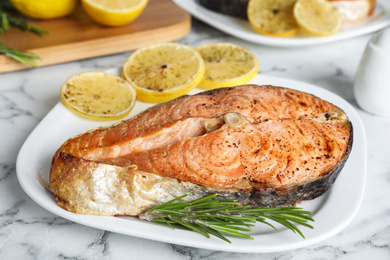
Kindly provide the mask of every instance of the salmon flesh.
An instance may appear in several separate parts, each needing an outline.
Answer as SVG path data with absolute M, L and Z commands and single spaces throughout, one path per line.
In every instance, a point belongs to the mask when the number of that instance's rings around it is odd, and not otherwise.
M 150 208 L 187 193 L 186 201 L 194 200 L 216 193 L 221 197 L 238 201 L 242 204 L 258 207 L 292 206 L 303 200 L 311 200 L 321 195 L 332 186 L 348 157 L 352 144 L 352 125 L 344 111 L 328 102 L 310 94 L 286 88 L 271 86 L 246 85 L 229 88 L 223 88 L 185 96 L 154 106 L 131 118 L 117 123 L 109 127 L 94 129 L 67 140 L 57 151 L 52 160 L 50 176 L 50 188 L 60 206 L 74 213 L 102 215 L 138 215 Z

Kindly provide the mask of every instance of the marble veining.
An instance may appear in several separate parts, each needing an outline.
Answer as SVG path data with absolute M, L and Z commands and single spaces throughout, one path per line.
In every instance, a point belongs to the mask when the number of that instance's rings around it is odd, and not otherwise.
M 30 199 L 20 186 L 16 174 L 16 157 L 23 143 L 33 129 L 59 100 L 59 90 L 65 79 L 76 73 L 91 70 L 105 70 L 121 66 L 131 52 L 29 70 L 0 74 L 0 153 L 0 259 L 158 259 L 223 260 L 232 259 L 243 260 L 262 259 L 266 260 L 325 259 L 390 259 L 390 161 L 390 140 L 389 136 L 390 118 L 383 118 L 367 113 L 358 107 L 353 94 L 353 82 L 357 67 L 366 44 L 371 35 L 363 36 L 330 44 L 297 48 L 275 48 L 253 44 L 230 36 L 194 19 L 191 33 L 178 41 L 193 46 L 208 42 L 226 41 L 236 43 L 246 47 L 253 51 L 259 59 L 260 69 L 258 73 L 298 80 L 314 84 L 329 90 L 344 98 L 356 108 L 364 123 L 368 142 L 368 168 L 366 188 L 363 203 L 355 218 L 346 228 L 331 238 L 308 247 L 282 252 L 262 254 L 233 253 L 201 249 L 159 242 L 118 234 L 81 225 L 59 217 L 47 211 Z

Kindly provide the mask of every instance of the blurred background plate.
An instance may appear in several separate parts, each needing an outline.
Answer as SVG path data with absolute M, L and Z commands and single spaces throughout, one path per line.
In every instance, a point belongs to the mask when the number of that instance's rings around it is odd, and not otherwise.
M 382 29 L 390 25 L 390 0 L 377 0 L 377 6 L 374 14 L 363 22 L 355 25 L 345 25 L 340 32 L 334 35 L 324 37 L 310 36 L 301 32 L 294 36 L 287 38 L 272 37 L 259 34 L 254 30 L 247 20 L 218 13 L 205 8 L 196 2 L 198 0 L 173 0 L 175 3 L 200 20 L 224 32 L 247 41 L 260 44 L 281 47 L 295 47 L 312 45 L 333 42 L 358 36 L 371 33 Z

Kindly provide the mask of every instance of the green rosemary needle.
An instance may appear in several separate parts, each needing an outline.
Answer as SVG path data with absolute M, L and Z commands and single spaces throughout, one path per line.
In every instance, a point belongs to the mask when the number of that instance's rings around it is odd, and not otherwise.
M 26 21 L 25 19 L 17 17 L 11 14 L 12 13 L 17 13 L 17 10 L 15 9 L 8 3 L 0 0 L 0 34 L 1 34 L 10 29 L 10 27 L 14 27 L 19 29 L 23 31 L 30 31 L 40 36 L 41 36 L 48 33 L 48 31 L 40 27 Z
M 151 209 L 140 215 L 139 217 L 154 223 L 166 225 L 174 229 L 179 228 L 197 232 L 208 238 L 213 235 L 227 242 L 232 243 L 225 235 L 250 239 L 254 239 L 249 235 L 242 232 L 252 232 L 251 228 L 258 222 L 268 225 L 277 231 L 277 229 L 267 221 L 271 220 L 284 226 L 305 238 L 303 234 L 297 226 L 297 224 L 310 228 L 314 228 L 307 222 L 315 220 L 310 217 L 312 213 L 301 208 L 295 207 L 261 208 L 252 208 L 248 206 L 240 206 L 239 202 L 223 199 L 215 199 L 217 193 L 192 202 L 181 202 L 180 200 L 189 195 L 188 194 L 174 199 Z
M 0 54 L 3 54 L 15 60 L 25 64 L 26 65 L 33 67 L 37 67 L 35 60 L 40 58 L 40 57 L 30 52 L 24 51 L 22 51 L 5 46 L 1 44 L 0 45 Z
M 8 2 L 0 0 L 0 35 L 7 31 L 12 27 L 18 28 L 23 31 L 30 31 L 40 36 L 45 35 L 48 31 L 40 27 L 30 23 L 23 19 L 12 15 L 11 13 L 16 11 Z M 38 56 L 32 53 L 26 51 L 22 51 L 0 44 L 0 54 L 3 54 L 17 61 L 29 66 L 33 67 L 37 67 L 35 60 L 40 58 Z

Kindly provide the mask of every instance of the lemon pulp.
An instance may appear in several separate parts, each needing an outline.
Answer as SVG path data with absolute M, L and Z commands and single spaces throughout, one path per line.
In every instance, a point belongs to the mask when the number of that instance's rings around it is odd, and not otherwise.
M 335 34 L 340 31 L 343 23 L 343 19 L 341 14 L 335 5 L 325 0 L 298 0 L 294 8 L 294 15 L 300 27 L 301 27 L 311 34 L 319 36 L 327 36 Z

